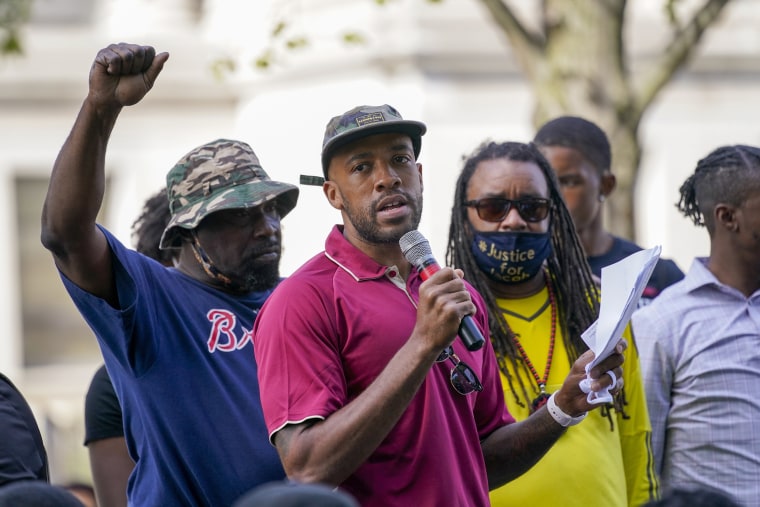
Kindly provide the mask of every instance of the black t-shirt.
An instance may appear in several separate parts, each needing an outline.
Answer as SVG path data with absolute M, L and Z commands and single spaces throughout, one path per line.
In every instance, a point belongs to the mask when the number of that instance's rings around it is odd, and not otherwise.
M 673 260 L 660 258 L 655 267 L 639 302 L 638 306 L 642 306 L 649 303 L 667 287 L 679 281 L 684 278 L 684 274 Z M 631 242 L 618 237 L 614 237 L 612 248 L 606 253 L 599 256 L 591 256 L 587 258 L 589 264 L 593 272 L 596 276 L 601 277 L 601 271 L 603 267 L 610 265 L 638 251 L 642 251 L 642 248 Z
M 85 437 L 84 444 L 88 445 L 92 441 L 124 436 L 123 421 L 121 407 L 104 364 L 95 372 L 85 398 Z
M 39 428 L 29 405 L 21 393 L 11 381 L 4 375 L 0 373 L 0 485 L 20 480 L 38 480 L 49 481 L 49 472 L 48 459 Z

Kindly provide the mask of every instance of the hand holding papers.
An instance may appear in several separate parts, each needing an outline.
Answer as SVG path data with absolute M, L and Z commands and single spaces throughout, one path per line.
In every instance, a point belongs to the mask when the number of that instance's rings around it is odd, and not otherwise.
M 649 279 L 661 252 L 660 245 L 649 249 L 636 252 L 614 264 L 602 268 L 600 310 L 598 319 L 582 334 L 583 340 L 594 353 L 595 357 L 586 367 L 587 378 L 580 382 L 580 386 L 583 391 L 588 393 L 588 402 L 593 404 L 613 402 L 608 388 L 596 393 L 590 390 L 591 381 L 589 373 L 592 368 L 611 354 L 624 331 Z

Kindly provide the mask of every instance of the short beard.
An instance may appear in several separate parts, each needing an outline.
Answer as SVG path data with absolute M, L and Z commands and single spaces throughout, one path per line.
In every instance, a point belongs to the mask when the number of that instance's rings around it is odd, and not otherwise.
M 271 289 L 276 286 L 280 279 L 278 262 L 254 267 L 244 276 L 236 279 L 239 284 L 241 292 L 261 292 Z
M 191 243 L 196 259 L 208 276 L 223 286 L 230 292 L 241 295 L 269 290 L 276 286 L 280 278 L 279 273 L 279 254 L 276 261 L 256 265 L 255 256 L 253 261 L 245 262 L 233 271 L 226 272 L 218 268 L 201 246 L 197 236 L 193 236 Z
M 399 193 L 407 198 L 407 205 L 412 209 L 411 223 L 410 227 L 402 230 L 394 228 L 386 232 L 381 232 L 380 228 L 377 222 L 377 215 L 374 204 L 365 210 L 356 213 L 347 200 L 343 196 L 343 210 L 359 236 L 368 243 L 375 244 L 397 244 L 402 236 L 406 233 L 417 228 L 421 220 L 422 200 L 422 195 L 418 195 L 416 200 L 411 198 L 407 193 Z

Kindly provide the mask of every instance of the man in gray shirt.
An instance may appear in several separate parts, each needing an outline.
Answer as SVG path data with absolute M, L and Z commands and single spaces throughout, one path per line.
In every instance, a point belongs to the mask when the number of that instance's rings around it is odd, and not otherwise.
M 711 241 L 710 257 L 695 259 L 685 279 L 668 288 L 650 304 L 633 315 L 633 327 L 639 349 L 652 428 L 654 454 L 663 489 L 682 487 L 708 487 L 730 494 L 745 507 L 760 506 L 760 397 L 760 290 L 760 148 L 748 146 L 725 146 L 716 149 L 698 163 L 695 172 L 681 186 L 678 208 L 697 225 L 706 227 Z

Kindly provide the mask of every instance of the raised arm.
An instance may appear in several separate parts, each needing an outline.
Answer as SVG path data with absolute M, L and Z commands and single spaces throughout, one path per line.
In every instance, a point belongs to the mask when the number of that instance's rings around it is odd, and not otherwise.
M 99 51 L 91 68 L 89 78 L 89 90 L 72 129 L 55 162 L 42 212 L 41 239 L 44 246 L 52 253 L 57 266 L 66 276 L 83 289 L 116 305 L 110 252 L 104 236 L 96 226 L 95 221 L 103 199 L 105 154 L 109 137 L 122 107 L 138 103 L 151 88 L 168 57 L 168 53 L 155 54 L 153 47 L 120 43 L 111 45 Z

